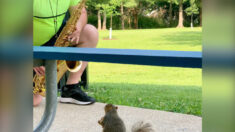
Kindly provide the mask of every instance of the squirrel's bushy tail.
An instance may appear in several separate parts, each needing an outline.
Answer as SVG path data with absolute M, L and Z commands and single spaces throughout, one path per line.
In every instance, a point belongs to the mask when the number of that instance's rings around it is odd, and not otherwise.
M 149 123 L 145 123 L 144 121 L 140 121 L 136 123 L 135 123 L 132 127 L 131 131 L 134 132 L 154 132 L 154 129 L 153 129 L 151 124 Z

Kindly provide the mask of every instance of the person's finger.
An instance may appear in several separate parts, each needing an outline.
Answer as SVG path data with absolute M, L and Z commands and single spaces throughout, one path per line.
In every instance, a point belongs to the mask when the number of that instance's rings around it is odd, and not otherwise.
M 44 76 L 45 74 L 45 67 L 42 67 L 43 71 Z
M 41 77 L 43 74 L 43 69 L 40 67 L 36 67 L 35 70 L 36 74 L 40 75 Z
M 74 41 L 76 38 L 77 37 L 73 37 L 71 40 L 71 42 L 75 42 Z
M 69 40 L 73 38 L 73 34 L 75 33 L 72 33 L 68 35 L 68 40 Z
M 35 71 L 37 75 L 41 75 L 41 74 L 38 70 L 38 68 L 34 68 L 34 72 Z
M 37 70 L 40 76 L 41 75 L 42 77 L 43 74 L 40 68 L 37 68 Z
M 34 72 L 37 74 L 38 74 L 37 70 L 35 69 L 37 68 L 33 68 Z
M 72 40 L 71 39 L 71 36 L 68 36 L 68 41 Z
M 79 44 L 79 38 L 77 38 L 76 43 L 77 44 Z
M 44 72 L 45 72 L 45 68 L 46 67 L 42 66 L 39 68 Z
M 42 66 L 40 67 L 39 68 L 41 75 L 45 75 L 45 67 Z
M 68 40 L 71 41 L 71 39 L 75 37 L 75 33 L 73 33 L 68 36 Z
M 71 43 L 74 45 L 76 42 L 76 37 L 74 37 L 71 39 Z

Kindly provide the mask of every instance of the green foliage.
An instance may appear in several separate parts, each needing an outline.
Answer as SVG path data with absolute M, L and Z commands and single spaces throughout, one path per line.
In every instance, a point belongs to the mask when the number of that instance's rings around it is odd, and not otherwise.
M 98 19 L 96 15 L 88 15 L 88 23 L 97 27 L 97 25 Z
M 108 10 L 106 11 L 108 16 L 112 16 L 111 15 L 113 16 L 120 15 L 119 11 L 116 10 L 116 8 L 120 6 L 120 4 L 121 0 L 110 0 L 110 1 L 108 5 Z
M 137 4 L 136 0 L 129 0 L 124 3 L 124 7 L 128 8 L 132 8 L 137 7 L 138 3 Z
M 118 30 L 116 29 L 121 29 L 120 19 L 119 16 L 113 16 L 113 22 L 112 26 L 114 26 L 112 28 Z M 93 25 L 97 27 L 97 23 L 98 19 L 97 16 L 93 15 L 89 15 L 88 18 L 88 23 Z M 107 23 L 110 23 L 110 16 L 108 16 L 107 19 Z M 107 29 L 109 29 L 110 28 L 110 24 L 107 24 Z
M 99 10 L 103 5 L 108 3 L 110 0 L 87 0 L 86 4 L 87 6 L 95 8 L 97 10 Z
M 199 14 L 199 9 L 197 3 L 196 5 L 196 0 L 190 0 L 190 7 L 186 8 L 185 11 L 188 16 L 194 15 L 195 14 Z
M 174 0 L 175 4 L 179 5 L 180 1 L 181 0 Z M 183 3 L 187 2 L 189 0 L 182 0 Z
M 168 27 L 168 24 L 161 20 L 162 19 L 151 18 L 146 16 L 142 16 L 140 14 L 138 18 L 139 24 L 138 22 L 139 29 L 147 29 L 160 28 L 164 28 Z M 111 28 L 118 30 L 116 29 L 121 29 L 120 18 L 119 16 L 113 16 L 113 22 L 112 26 L 114 26 Z M 89 15 L 88 18 L 88 23 L 93 25 L 97 26 L 97 20 L 98 22 L 97 16 L 93 15 Z M 127 20 L 125 22 L 125 28 L 128 29 L 129 29 L 129 26 Z M 108 16 L 107 19 L 107 23 L 109 23 L 110 23 L 110 16 Z M 110 27 L 110 25 L 108 24 L 107 25 L 108 30 Z M 134 24 L 132 21 L 131 25 L 133 26 Z
M 141 28 L 154 28 L 169 27 L 173 27 L 177 26 L 176 22 L 178 21 L 179 3 L 180 0 L 94 0 L 88 0 L 87 4 L 88 8 L 89 15 L 92 15 L 89 19 L 89 20 L 92 24 L 97 25 L 97 20 L 95 23 L 95 19 L 93 15 L 98 15 L 97 14 L 98 9 L 101 13 L 106 13 L 107 17 L 107 27 L 109 27 L 110 23 L 110 17 L 113 16 L 113 23 L 114 29 L 120 29 L 122 28 L 121 24 L 121 20 L 117 20 L 122 18 L 125 19 L 125 29 L 129 29 L 128 19 L 132 20 L 131 21 L 132 28 L 137 27 L 132 22 L 138 19 L 139 20 L 136 24 L 138 23 L 138 27 Z M 185 13 L 189 16 L 193 14 L 194 16 L 195 25 L 199 24 L 200 18 L 199 13 L 199 9 L 201 9 L 201 4 L 202 4 L 201 0 L 183 0 L 184 9 Z M 145 16 L 153 11 L 157 11 L 158 15 L 161 8 L 162 11 L 163 9 L 163 15 L 155 17 L 155 19 L 149 18 Z M 185 16 L 184 19 L 185 26 L 190 26 L 190 23 L 191 19 Z M 120 7 L 121 9 L 121 3 L 123 3 L 124 9 L 124 14 L 125 15 L 121 16 Z M 171 11 L 171 16 L 169 10 L 170 10 L 171 9 Z M 139 18 L 136 17 L 136 13 L 138 16 Z M 171 4 L 171 8 L 170 7 L 170 2 Z
M 147 16 L 141 16 L 141 14 L 138 18 L 139 23 L 138 21 L 138 27 L 141 29 L 145 29 L 158 28 L 162 28 L 167 27 L 167 24 L 163 23 L 165 22 L 162 22 L 155 18 L 145 17 Z
M 108 17 L 109 16 L 114 15 L 112 16 L 116 15 L 119 15 L 120 14 L 116 9 L 120 4 L 120 0 L 109 0 L 107 3 L 101 4 L 101 11 L 106 13 Z

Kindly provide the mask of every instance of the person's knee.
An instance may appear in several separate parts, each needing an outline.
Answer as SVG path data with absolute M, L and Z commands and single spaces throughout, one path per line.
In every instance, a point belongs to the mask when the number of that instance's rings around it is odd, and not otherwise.
M 85 33 L 85 34 L 87 38 L 88 43 L 92 46 L 90 47 L 96 47 L 96 46 L 98 42 L 99 36 L 98 30 L 92 25 L 88 24 L 84 27 Z

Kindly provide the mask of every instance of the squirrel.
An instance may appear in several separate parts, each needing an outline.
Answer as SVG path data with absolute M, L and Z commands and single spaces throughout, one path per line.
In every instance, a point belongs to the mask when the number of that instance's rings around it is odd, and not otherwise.
M 119 116 L 117 112 L 118 107 L 111 104 L 107 104 L 104 108 L 105 114 L 105 116 L 101 118 L 98 122 L 102 127 L 103 128 L 103 132 L 126 132 L 126 128 L 124 123 L 122 119 Z M 133 132 L 154 132 L 153 128 L 152 130 L 152 125 L 149 123 L 145 123 L 142 121 L 141 121 L 134 124 L 131 130 Z

